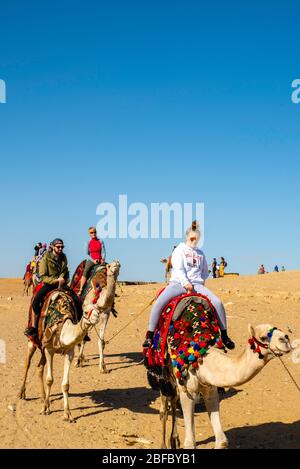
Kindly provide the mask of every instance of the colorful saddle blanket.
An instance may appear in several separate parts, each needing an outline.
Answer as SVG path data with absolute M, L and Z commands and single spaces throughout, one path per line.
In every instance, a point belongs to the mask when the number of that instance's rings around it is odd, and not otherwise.
M 50 292 L 45 298 L 39 320 L 38 327 L 38 341 L 36 344 L 42 349 L 49 340 L 50 340 L 53 334 L 57 329 L 62 327 L 66 319 L 71 319 L 73 323 L 78 323 L 78 313 L 74 302 L 72 298 L 69 294 L 62 290 L 57 289 Z M 32 321 L 32 302 L 29 309 L 29 314 L 28 327 L 32 326 L 31 319 Z
M 84 301 L 88 293 L 93 289 L 94 293 L 94 304 L 97 301 L 103 288 L 107 286 L 107 273 L 106 264 L 100 264 L 94 266 L 91 271 L 85 285 L 81 296 L 83 301 Z M 80 282 L 86 265 L 86 260 L 83 260 L 76 269 L 71 282 L 71 287 L 76 294 L 78 294 L 80 286 Z
M 187 376 L 189 369 L 196 369 L 203 363 L 203 359 L 211 347 L 215 346 L 220 349 L 224 349 L 215 309 L 208 298 L 203 295 L 192 293 L 194 294 L 185 294 L 175 298 L 165 307 L 161 314 L 159 322 L 154 334 L 154 342 L 153 346 L 145 351 L 145 361 L 147 368 L 157 375 L 163 376 L 169 354 L 170 354 L 175 374 L 178 379 L 180 384 L 184 384 L 184 380 Z

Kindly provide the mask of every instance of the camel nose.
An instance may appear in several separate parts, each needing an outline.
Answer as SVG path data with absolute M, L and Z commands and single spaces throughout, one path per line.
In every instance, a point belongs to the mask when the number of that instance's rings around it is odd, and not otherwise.
M 288 341 L 289 340 L 289 336 L 287 335 L 285 335 L 285 337 Z

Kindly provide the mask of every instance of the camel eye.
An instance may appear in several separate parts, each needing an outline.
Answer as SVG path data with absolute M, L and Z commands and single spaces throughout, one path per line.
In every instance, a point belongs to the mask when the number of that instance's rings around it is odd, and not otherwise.
M 264 336 L 259 339 L 263 342 L 267 340 L 267 338 L 268 337 Z

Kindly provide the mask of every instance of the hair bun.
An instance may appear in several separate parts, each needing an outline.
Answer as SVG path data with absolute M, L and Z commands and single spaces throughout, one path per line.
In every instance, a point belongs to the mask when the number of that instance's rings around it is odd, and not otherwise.
M 192 223 L 192 229 L 193 231 L 197 231 L 199 229 L 199 225 L 197 221 L 198 220 L 194 220 Z

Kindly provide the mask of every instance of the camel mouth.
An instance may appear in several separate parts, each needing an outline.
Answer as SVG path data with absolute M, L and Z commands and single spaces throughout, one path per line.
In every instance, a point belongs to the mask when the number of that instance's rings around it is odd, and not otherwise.
M 292 350 L 288 349 L 290 350 L 284 350 L 284 351 L 280 349 L 276 346 L 275 345 L 274 349 L 271 349 L 270 347 L 271 352 L 277 357 L 280 357 L 290 352 Z

